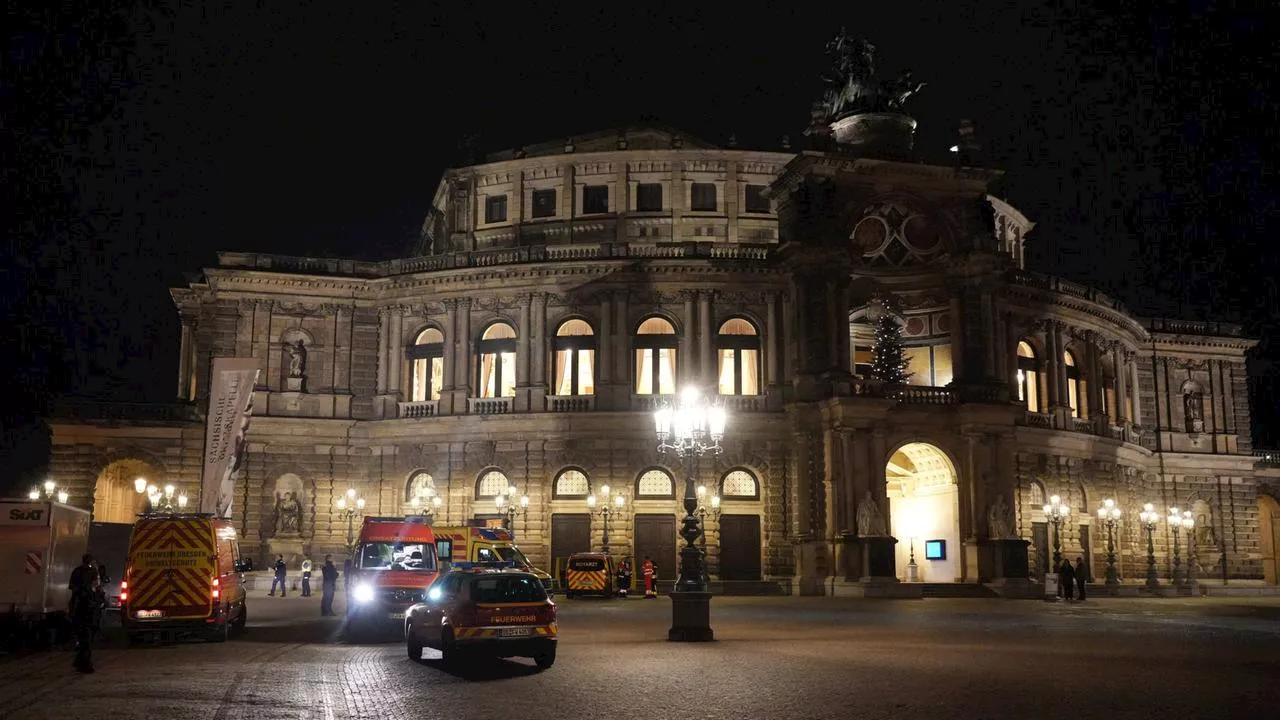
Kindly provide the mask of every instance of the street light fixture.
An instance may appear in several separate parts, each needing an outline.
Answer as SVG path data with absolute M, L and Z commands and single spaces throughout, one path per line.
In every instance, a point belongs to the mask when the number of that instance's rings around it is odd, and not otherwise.
M 501 493 L 493 499 L 499 514 L 504 515 L 504 524 L 511 533 L 513 540 L 515 536 L 514 523 L 515 518 L 526 514 L 528 510 L 529 500 L 527 495 L 520 496 L 519 501 L 516 500 L 517 488 L 513 484 L 506 489 L 505 493 Z
M 436 513 L 442 505 L 442 498 L 431 488 L 426 488 L 423 492 L 417 493 L 410 499 L 411 515 L 420 515 L 430 520 L 434 521 Z
M 1185 585 L 1189 588 L 1194 588 L 1198 583 L 1198 562 L 1194 531 L 1195 522 L 1191 510 L 1183 511 L 1182 527 L 1187 531 L 1186 535 L 1188 552 L 1187 565 L 1185 576 Z
M 1169 508 L 1167 521 L 1172 533 L 1172 549 L 1173 557 L 1172 564 L 1171 583 L 1175 588 L 1183 586 L 1183 579 L 1181 569 L 1181 564 L 1179 532 L 1183 522 L 1183 514 L 1177 506 Z
M 52 479 L 48 479 L 40 486 L 35 486 L 28 494 L 28 498 L 32 500 L 39 500 L 41 497 L 41 486 L 43 489 L 43 495 L 46 500 L 51 500 L 58 498 L 59 502 L 65 503 L 62 497 L 68 494 L 64 491 L 58 491 L 55 483 Z
M 1139 515 L 1140 522 L 1147 535 L 1147 575 L 1146 584 L 1149 589 L 1154 590 L 1159 586 L 1156 570 L 1156 564 L 1153 539 L 1153 534 L 1159 519 L 1159 513 L 1156 512 L 1152 503 L 1146 503 Z
M 1043 506 L 1043 512 L 1053 525 L 1054 533 L 1053 543 L 1054 547 L 1053 558 L 1053 564 L 1054 572 L 1061 564 L 1061 526 L 1070 513 L 1070 508 L 1058 495 L 1054 495 L 1049 498 L 1049 503 Z
M 590 511 L 599 513 L 603 520 L 602 548 L 605 553 L 609 554 L 609 526 L 610 518 L 621 513 L 625 507 L 626 501 L 621 492 L 616 493 L 611 502 L 609 485 L 603 485 L 600 489 L 600 494 L 598 502 L 596 495 L 589 495 L 585 501 Z M 596 508 L 598 503 L 600 505 L 598 512 Z
M 1122 512 L 1113 499 L 1107 498 L 1097 512 L 1098 517 L 1107 529 L 1107 554 L 1106 559 L 1107 565 L 1105 585 L 1115 587 L 1119 582 L 1116 566 L 1116 561 L 1114 541 L 1114 531 L 1120 519 Z
M 162 492 L 156 486 L 150 485 L 145 488 L 152 512 L 165 512 L 172 513 L 176 510 L 180 511 L 185 509 L 188 499 L 184 492 L 179 492 L 173 484 L 166 484 Z M 137 485 L 135 480 L 135 490 Z
M 698 507 L 694 475 L 696 459 L 705 454 L 717 454 L 723 451 L 721 444 L 728 416 L 722 405 L 712 403 L 696 388 L 690 387 L 683 390 L 677 403 L 662 406 L 653 414 L 659 443 L 659 453 L 671 453 L 684 460 L 686 476 L 683 504 L 686 514 L 679 534 L 687 544 L 681 549 L 680 578 L 673 592 L 673 625 L 669 633 L 669 640 L 704 641 L 714 639 L 709 622 L 710 597 L 705 580 L 705 552 L 695 544 L 702 536 L 704 531 L 696 511 Z
M 355 488 L 348 488 L 345 495 L 339 496 L 335 502 L 335 506 L 339 517 L 345 518 L 347 522 L 347 541 L 346 546 L 349 554 L 354 551 L 355 546 L 354 525 L 354 518 L 361 514 L 365 506 L 365 498 L 358 496 Z

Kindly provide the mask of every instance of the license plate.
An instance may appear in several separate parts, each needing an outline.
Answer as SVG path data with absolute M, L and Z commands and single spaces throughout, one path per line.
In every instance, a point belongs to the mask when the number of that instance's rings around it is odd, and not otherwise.
M 394 612 L 389 614 L 389 618 L 395 620 L 401 620 L 405 618 L 405 612 Z
M 533 628 L 525 627 L 518 627 L 514 628 L 504 628 L 500 629 L 499 634 L 500 637 L 518 637 L 531 636 L 534 632 Z
M 135 617 L 139 619 L 154 619 L 162 617 L 163 613 L 161 610 L 140 610 L 135 613 Z

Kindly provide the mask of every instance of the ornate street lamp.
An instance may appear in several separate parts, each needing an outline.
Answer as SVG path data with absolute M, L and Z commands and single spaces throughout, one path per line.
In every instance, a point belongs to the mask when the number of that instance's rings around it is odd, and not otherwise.
M 416 494 L 411 498 L 409 503 L 411 511 L 408 515 L 418 516 L 422 516 L 430 521 L 434 521 L 435 515 L 442 504 L 442 498 L 431 489 L 427 488 L 423 494 Z
M 61 491 L 57 490 L 56 483 L 51 479 L 47 479 L 42 486 L 35 486 L 28 494 L 29 500 L 39 500 L 41 497 L 41 487 L 43 488 L 43 495 L 46 500 L 52 500 L 56 498 L 65 505 L 67 494 L 65 490 Z
M 505 493 L 501 493 L 493 499 L 499 514 L 504 515 L 504 523 L 514 539 L 515 535 L 514 526 L 514 518 L 527 514 L 529 502 L 527 495 L 521 495 L 517 503 L 516 496 L 518 489 L 513 484 L 506 489 Z
M 355 546 L 354 525 L 354 518 L 361 514 L 365 506 L 365 498 L 357 496 L 355 488 L 348 488 L 345 495 L 339 496 L 335 502 L 336 510 L 340 518 L 345 518 L 347 522 L 347 538 L 346 547 L 349 554 L 354 551 Z
M 1182 527 L 1187 531 L 1187 545 L 1188 549 L 1187 568 L 1185 578 L 1185 585 L 1189 588 L 1194 588 L 1198 583 L 1198 561 L 1194 530 L 1195 522 L 1191 510 L 1183 511 Z
M 1153 538 L 1154 531 L 1159 520 L 1159 514 L 1155 511 L 1153 503 L 1146 503 L 1139 515 L 1139 520 L 1147 536 L 1147 575 L 1146 584 L 1148 588 L 1154 590 L 1160 585 L 1157 577 Z
M 1097 512 L 1098 517 L 1107 529 L 1107 554 L 1106 559 L 1107 565 L 1105 585 L 1115 587 L 1119 582 L 1117 573 L 1114 539 L 1114 531 L 1119 522 L 1122 512 L 1113 499 L 1107 498 Z
M 144 488 L 147 494 L 151 512 L 164 512 L 171 513 L 184 510 L 188 502 L 185 492 L 181 492 L 172 484 L 166 484 L 162 490 L 153 485 L 149 485 Z M 137 485 L 135 480 L 135 490 Z
M 626 501 L 621 492 L 617 493 L 610 499 L 610 488 L 607 484 L 600 487 L 600 496 L 598 502 L 596 495 L 589 495 L 585 501 L 590 511 L 599 513 L 603 520 L 602 548 L 605 553 L 609 553 L 609 523 L 612 516 L 619 515 L 624 509 Z
M 716 494 L 712 494 L 708 502 L 706 497 L 707 491 L 706 486 L 700 485 L 696 487 L 696 494 L 698 502 L 698 506 L 695 512 L 698 516 L 702 524 L 704 530 L 701 540 L 701 544 L 705 552 L 706 542 L 706 519 L 709 514 L 713 521 L 718 523 L 722 511 L 720 506 L 721 502 L 721 498 Z
M 1062 557 L 1061 552 L 1061 526 L 1070 513 L 1070 508 L 1058 495 L 1054 495 L 1049 498 L 1049 503 L 1043 506 L 1043 512 L 1052 524 L 1054 531 L 1053 543 L 1054 547 L 1053 558 L 1053 567 L 1055 572 L 1061 564 Z
M 1183 522 L 1183 514 L 1177 506 L 1169 508 L 1167 520 L 1172 534 L 1172 548 L 1173 558 L 1172 562 L 1171 583 L 1175 588 L 1183 586 L 1183 575 L 1181 569 L 1181 562 L 1179 532 Z
M 711 404 L 698 389 L 690 387 L 682 392 L 676 404 L 660 407 L 654 414 L 655 428 L 659 439 L 658 450 L 662 453 L 671 453 L 685 461 L 686 478 L 683 506 L 686 512 L 679 535 L 687 542 L 680 552 L 680 578 L 673 592 L 673 625 L 669 633 L 669 640 L 704 641 L 714 639 L 709 620 L 710 593 L 706 590 L 705 553 L 696 543 L 704 535 L 701 520 L 696 513 L 698 506 L 694 476 L 696 459 L 703 454 L 719 454 L 728 415 L 720 404 Z

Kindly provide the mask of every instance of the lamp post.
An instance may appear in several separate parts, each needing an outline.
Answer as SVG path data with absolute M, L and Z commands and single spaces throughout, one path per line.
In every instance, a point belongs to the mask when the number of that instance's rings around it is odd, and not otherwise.
M 696 543 L 704 533 L 697 513 L 698 501 L 695 488 L 694 467 L 696 459 L 704 454 L 716 454 L 722 451 L 720 442 L 724 434 L 727 416 L 723 406 L 711 404 L 699 390 L 691 387 L 684 390 L 675 405 L 665 405 L 654 412 L 659 452 L 673 454 L 685 461 L 686 478 L 683 505 L 686 512 L 679 535 L 686 543 L 680 552 L 680 578 L 672 594 L 673 624 L 667 639 L 679 641 L 708 641 L 714 638 L 709 622 L 710 593 L 706 590 L 705 553 Z
M 361 514 L 365 505 L 365 499 L 358 496 L 355 488 L 348 488 L 345 495 L 339 496 L 335 502 L 335 506 L 339 517 L 344 517 L 347 522 L 347 538 L 346 547 L 349 554 L 353 551 L 355 546 L 354 525 L 354 518 Z
M 1061 526 L 1070 512 L 1070 508 L 1058 495 L 1054 495 L 1049 498 L 1049 503 L 1043 506 L 1043 512 L 1052 524 L 1054 531 L 1053 543 L 1054 547 L 1053 558 L 1053 568 L 1055 572 L 1061 564 L 1062 557 L 1061 552 Z
M 179 492 L 173 484 L 166 484 L 162 490 L 154 485 L 149 485 L 144 488 L 147 494 L 151 512 L 163 512 L 170 513 L 184 511 L 188 502 L 188 498 L 184 492 Z M 137 485 L 135 480 L 135 490 Z
M 1176 588 L 1183 586 L 1183 575 L 1181 569 L 1181 563 L 1179 531 L 1182 526 L 1183 516 L 1179 508 L 1175 506 L 1170 508 L 1167 519 L 1172 535 L 1172 551 L 1173 555 L 1171 577 L 1171 584 Z
M 442 505 L 442 501 L 441 497 L 428 487 L 424 493 L 420 494 L 416 494 L 410 499 L 409 504 L 412 511 L 408 515 L 421 516 L 430 521 L 434 522 L 436 513 Z
M 614 495 L 611 502 L 609 485 L 603 485 L 600 490 L 600 497 L 598 501 L 596 495 L 589 495 L 585 502 L 591 512 L 597 512 L 601 515 L 603 522 L 602 547 L 606 554 L 610 553 L 609 542 L 609 522 L 611 517 L 621 513 L 626 503 L 624 496 L 619 492 Z M 595 510 L 598 504 L 600 509 Z
M 710 497 L 709 502 L 705 502 L 707 490 L 705 486 L 699 485 L 696 489 L 696 494 L 698 502 L 698 506 L 695 512 L 698 516 L 702 524 L 704 530 L 700 541 L 705 553 L 706 541 L 706 519 L 709 514 L 713 521 L 718 523 L 722 511 L 720 506 L 721 500 L 718 494 L 714 494 Z
M 1194 589 L 1198 582 L 1198 562 L 1194 531 L 1195 521 L 1191 511 L 1183 511 L 1182 527 L 1186 530 L 1188 554 L 1185 581 L 1186 587 Z
M 43 495 L 46 500 L 52 500 L 56 498 L 58 502 L 66 504 L 69 495 L 65 489 L 59 490 L 52 479 L 48 479 L 40 486 L 36 486 L 31 489 L 28 494 L 28 498 L 33 501 L 41 498 L 41 491 L 43 488 Z
M 521 495 L 517 503 L 516 496 L 518 489 L 513 484 L 507 488 L 505 493 L 501 493 L 493 499 L 499 514 L 504 515 L 504 523 L 514 539 L 515 535 L 514 526 L 514 519 L 527 513 L 529 502 L 527 495 Z
M 1159 520 L 1159 514 L 1155 511 L 1152 503 L 1146 503 L 1139 515 L 1139 520 L 1147 536 L 1147 573 L 1146 586 L 1153 591 L 1159 586 L 1156 570 L 1156 564 L 1153 539 L 1154 531 Z
M 1107 498 L 1097 512 L 1098 517 L 1107 529 L 1107 554 L 1106 558 L 1107 566 L 1105 584 L 1114 588 L 1119 583 L 1116 562 L 1114 539 L 1114 530 L 1120 519 L 1122 512 L 1113 499 Z

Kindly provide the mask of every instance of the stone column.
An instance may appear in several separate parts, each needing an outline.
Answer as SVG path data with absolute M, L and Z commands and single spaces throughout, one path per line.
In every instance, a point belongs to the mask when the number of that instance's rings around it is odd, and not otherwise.
M 190 396 L 191 359 L 192 355 L 192 322 L 186 317 L 182 318 L 179 365 L 177 388 L 177 397 L 185 402 Z M 258 381 L 262 382 L 263 378 Z
M 1102 416 L 1105 412 L 1104 394 L 1101 379 L 1101 366 L 1096 341 L 1096 335 L 1091 332 L 1086 332 L 1084 338 L 1086 350 L 1085 364 L 1088 380 L 1087 390 L 1088 406 L 1088 418 L 1095 419 Z
M 455 390 L 456 385 L 456 361 L 457 332 L 456 326 L 457 316 L 457 301 L 450 299 L 444 302 L 446 310 L 442 363 L 442 392 Z
M 1127 380 L 1126 376 L 1129 371 L 1125 359 L 1125 354 L 1121 346 L 1117 341 L 1112 350 L 1112 357 L 1115 383 L 1114 388 L 1116 399 L 1116 417 L 1114 422 L 1117 426 L 1124 427 L 1128 419 L 1127 394 Z
M 684 291 L 684 319 L 683 357 L 677 357 L 677 376 L 681 386 L 697 381 L 696 363 L 695 338 L 696 317 L 695 312 L 695 301 L 696 291 Z
M 597 356 L 594 363 L 596 391 L 598 395 L 603 390 L 606 395 L 610 394 L 613 385 L 614 325 L 613 321 L 614 317 L 613 297 L 611 292 L 603 292 L 600 298 L 600 324 L 596 338 Z
M 547 393 L 547 376 L 546 363 L 548 352 L 546 325 L 546 294 L 536 292 L 531 299 L 531 313 L 529 333 L 531 341 L 530 351 L 532 355 L 530 366 L 531 404 L 539 407 Z
M 781 298 L 782 330 L 782 343 L 779 349 L 778 365 L 779 375 L 779 382 L 784 384 L 789 382 L 787 376 L 795 372 L 792 366 L 791 355 L 794 349 L 795 335 L 794 301 L 789 293 L 784 293 Z
M 1063 335 L 1066 326 L 1061 323 L 1055 323 L 1056 351 L 1055 359 L 1057 370 L 1058 392 L 1058 406 L 1065 408 L 1070 408 L 1070 389 L 1064 357 L 1066 346 Z
M 779 385 L 779 360 L 780 344 L 777 335 L 777 293 L 773 292 L 766 293 L 767 304 L 763 344 L 766 367 L 766 384 L 770 387 Z
M 625 408 L 633 385 L 627 385 L 628 381 L 634 383 L 631 377 L 631 366 L 633 354 L 631 350 L 631 328 L 629 310 L 629 298 L 627 292 L 623 291 L 617 294 L 617 310 L 618 320 L 615 326 L 616 338 L 602 338 L 602 342 L 616 344 L 614 358 L 613 377 L 616 383 L 623 388 L 617 391 L 616 407 Z
M 379 310 L 379 339 L 376 381 L 378 395 L 386 394 L 388 386 L 388 352 L 390 328 L 389 309 L 383 308 Z
M 716 391 L 716 357 L 713 351 L 712 335 L 713 331 L 711 303 L 712 297 L 712 291 L 704 290 L 699 292 L 698 300 L 699 332 L 699 353 L 701 365 L 701 371 L 696 382 L 704 388 L 704 392 L 714 395 Z
M 958 294 L 953 294 L 949 301 L 949 313 L 950 326 L 949 331 L 952 350 L 952 357 L 953 377 L 957 384 L 961 384 L 967 380 L 967 372 L 963 333 L 963 317 L 961 300 Z
M 531 341 L 532 329 L 530 317 L 531 313 L 531 298 L 527 296 L 521 296 L 519 302 L 519 327 L 517 339 L 516 383 L 518 388 L 525 388 L 529 382 L 531 359 Z
M 389 394 L 398 395 L 400 391 L 402 363 L 403 357 L 403 312 L 401 308 L 393 308 L 390 320 L 390 334 L 388 346 L 389 354 L 389 365 L 388 390 Z
M 457 372 L 455 380 L 457 388 L 464 391 L 462 396 L 469 397 L 473 395 L 471 383 L 472 378 L 471 367 L 471 358 L 473 345 L 471 323 L 471 300 L 467 298 L 458 299 L 459 327 L 455 349 L 457 364 Z M 461 405 L 465 407 L 465 400 Z
M 1130 392 L 1132 393 L 1133 407 L 1133 416 L 1132 420 L 1134 425 L 1141 426 L 1142 422 L 1140 387 L 1136 353 L 1125 353 L 1128 357 L 1128 367 L 1131 374 Z
M 1060 360 L 1059 344 L 1060 340 L 1056 323 L 1050 321 L 1045 332 L 1044 373 L 1047 389 L 1048 413 L 1052 414 L 1059 405 L 1060 395 L 1058 377 L 1058 368 Z

